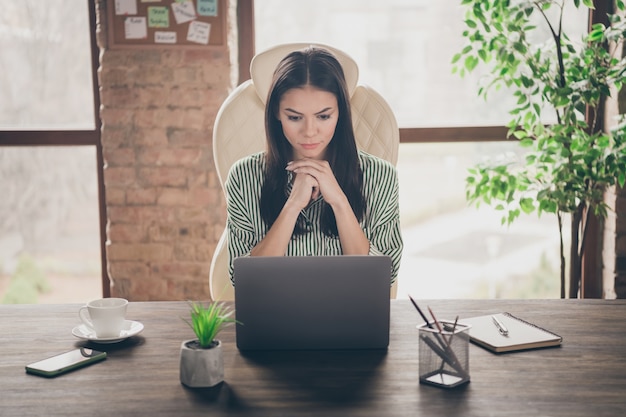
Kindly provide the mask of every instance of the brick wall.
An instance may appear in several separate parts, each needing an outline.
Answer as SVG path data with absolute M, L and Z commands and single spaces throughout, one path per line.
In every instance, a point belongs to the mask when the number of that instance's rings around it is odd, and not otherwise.
M 101 101 L 102 141 L 105 164 L 104 175 L 106 198 L 108 271 L 111 281 L 111 294 L 134 300 L 204 300 L 209 298 L 209 272 L 211 259 L 225 221 L 225 202 L 213 163 L 211 134 L 215 116 L 221 104 L 235 84 L 236 76 L 230 64 L 234 55 L 233 1 L 229 2 L 228 21 L 228 47 L 200 49 L 164 48 L 107 49 L 106 7 L 113 7 L 113 0 L 97 0 L 98 18 L 97 39 L 101 50 L 99 76 Z

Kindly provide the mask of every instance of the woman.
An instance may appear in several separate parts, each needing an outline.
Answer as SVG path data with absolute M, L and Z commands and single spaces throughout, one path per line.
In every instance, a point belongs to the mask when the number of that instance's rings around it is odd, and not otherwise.
M 392 284 L 396 279 L 403 245 L 400 233 L 397 174 L 393 165 L 381 159 L 357 150 L 353 129 L 348 91 L 342 67 L 330 52 L 319 48 L 308 48 L 288 54 L 276 68 L 267 101 L 265 116 L 267 150 L 241 159 L 232 166 L 226 182 L 228 242 L 231 280 L 233 271 L 232 260 L 240 256 L 260 256 L 387 255 L 392 258 Z

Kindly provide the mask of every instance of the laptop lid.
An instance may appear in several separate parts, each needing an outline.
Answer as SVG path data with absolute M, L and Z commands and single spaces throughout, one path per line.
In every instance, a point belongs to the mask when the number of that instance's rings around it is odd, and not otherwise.
M 235 299 L 236 319 L 243 324 L 236 324 L 236 339 L 239 350 L 308 350 L 331 349 L 386 349 L 389 343 L 391 257 L 386 256 L 319 256 L 243 257 L 234 259 Z

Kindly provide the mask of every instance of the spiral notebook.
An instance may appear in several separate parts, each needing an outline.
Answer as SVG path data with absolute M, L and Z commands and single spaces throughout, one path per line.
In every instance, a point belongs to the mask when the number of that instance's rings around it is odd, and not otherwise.
M 460 322 L 471 326 L 470 331 L 470 340 L 476 344 L 496 353 L 560 346 L 562 341 L 562 337 L 550 331 L 528 322 L 509 313 L 507 312 L 469 318 L 460 320 Z M 507 334 L 504 336 L 494 322 L 493 316 L 506 328 Z

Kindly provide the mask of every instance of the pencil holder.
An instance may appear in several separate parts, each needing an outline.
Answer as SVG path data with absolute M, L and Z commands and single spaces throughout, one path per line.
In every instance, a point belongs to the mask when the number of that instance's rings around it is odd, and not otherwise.
M 469 368 L 469 326 L 457 323 L 455 327 L 453 322 L 445 321 L 440 321 L 441 332 L 434 323 L 430 323 L 431 327 L 426 324 L 418 326 L 419 336 L 419 370 L 420 382 L 440 387 L 449 388 L 457 387 L 470 381 Z

